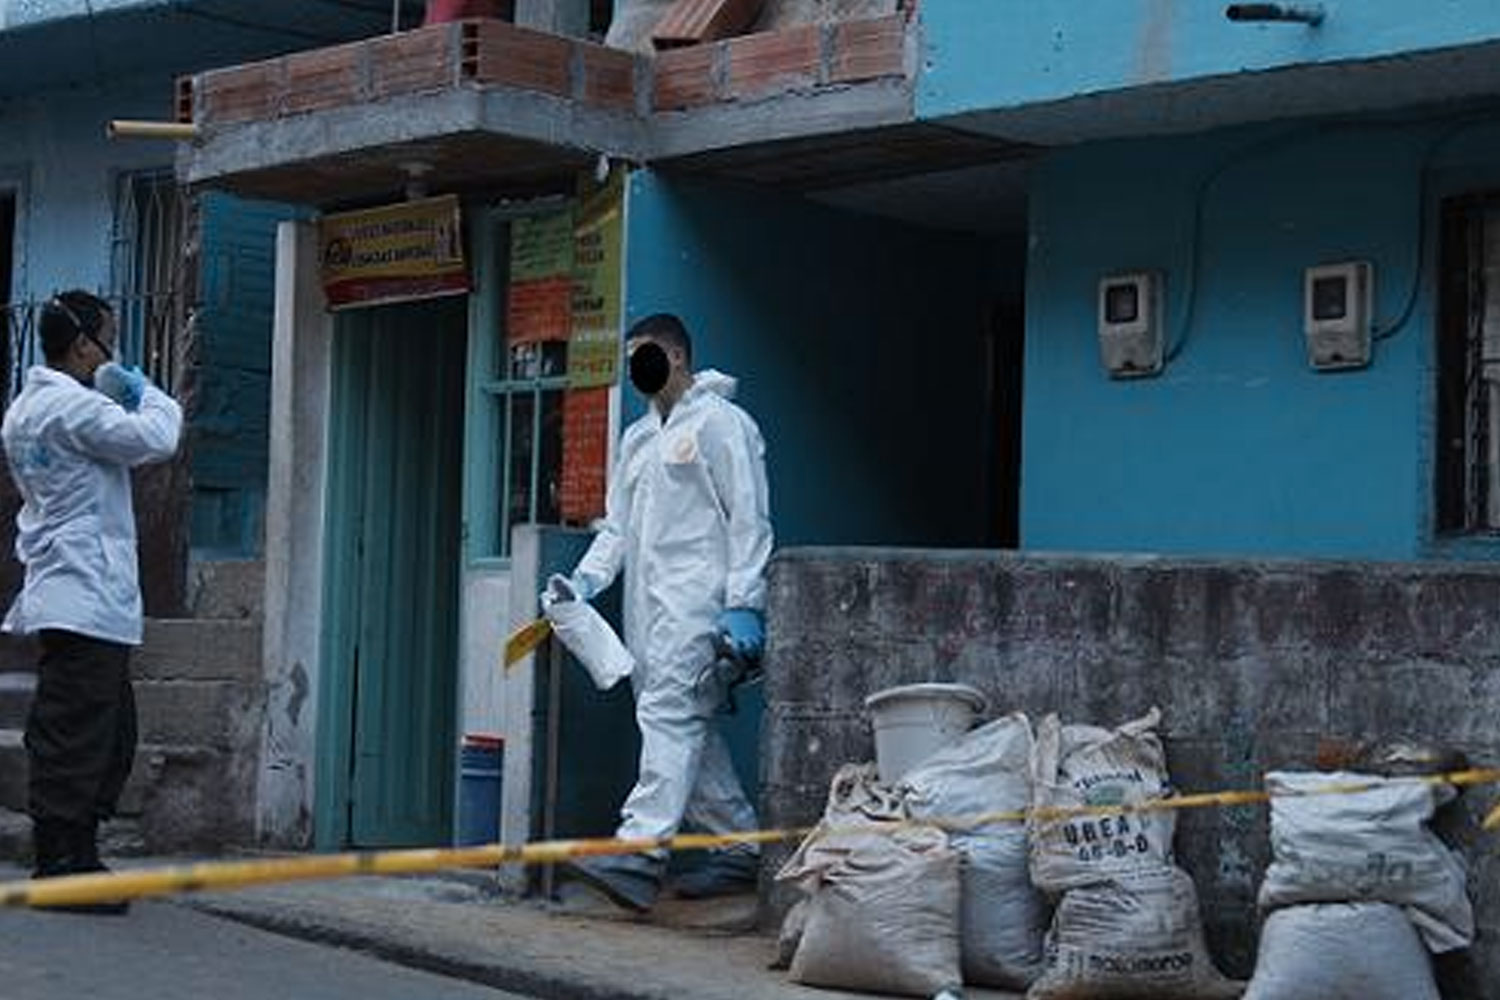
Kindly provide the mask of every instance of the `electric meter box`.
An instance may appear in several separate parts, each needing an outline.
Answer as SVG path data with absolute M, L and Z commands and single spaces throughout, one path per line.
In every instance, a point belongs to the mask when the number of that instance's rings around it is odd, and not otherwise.
M 1098 288 L 1098 332 L 1102 363 L 1112 378 L 1129 378 L 1155 375 L 1162 370 L 1164 358 L 1162 324 L 1162 275 L 1157 271 L 1144 271 L 1112 275 L 1101 278 Z
M 1355 261 L 1309 267 L 1305 273 L 1304 296 L 1304 326 L 1309 363 L 1315 370 L 1338 370 L 1364 367 L 1370 363 L 1373 298 L 1373 270 L 1369 262 Z

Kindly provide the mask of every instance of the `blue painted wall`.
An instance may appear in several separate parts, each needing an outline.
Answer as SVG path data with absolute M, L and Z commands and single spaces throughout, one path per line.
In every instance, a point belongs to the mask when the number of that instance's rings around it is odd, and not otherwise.
M 919 10 L 923 31 L 923 71 L 917 97 L 918 116 L 924 118 L 1062 99 L 1083 93 L 1311 63 L 1335 63 L 1500 40 L 1500 5 L 1488 0 L 1439 0 L 1414 6 L 1409 0 L 1320 0 L 1328 18 L 1317 30 L 1289 24 L 1235 24 L 1224 18 L 1225 2 L 1206 0 L 922 0 Z
M 43 299 L 64 288 L 109 289 L 116 185 L 120 172 L 171 168 L 173 144 L 150 141 L 112 142 L 105 137 L 105 124 L 112 117 L 159 118 L 170 95 L 170 81 L 163 77 L 116 81 L 107 86 L 52 92 L 0 102 L 0 134 L 6 137 L 0 153 L 0 183 L 18 189 L 17 265 L 13 296 L 16 301 Z
M 774 519 L 779 545 L 862 543 L 930 545 L 972 545 L 982 538 L 980 320 L 993 254 L 987 243 L 823 208 L 794 197 L 675 178 L 640 170 L 631 179 L 627 220 L 626 311 L 631 321 L 658 310 L 681 314 L 695 337 L 695 362 L 701 367 L 717 367 L 741 378 L 739 401 L 757 418 L 767 442 Z M 627 386 L 628 418 L 641 413 L 637 396 Z
M 211 192 L 201 202 L 202 244 L 201 307 L 198 324 L 201 371 L 197 409 L 193 421 L 193 472 L 194 492 L 192 545 L 199 556 L 252 556 L 260 551 L 268 455 L 271 354 L 275 269 L 275 235 L 278 222 L 298 215 L 300 210 L 284 204 L 246 200 Z
M 1028 279 L 1022 542 L 1026 548 L 1390 558 L 1457 552 L 1432 540 L 1433 366 L 1435 208 L 1443 195 L 1500 187 L 1500 115 L 1476 123 L 1379 121 L 1234 130 L 1195 137 L 1092 144 L 1052 152 L 1033 171 Z M 1095 298 L 1099 276 L 1120 269 L 1159 268 L 1166 272 L 1168 331 L 1181 338 L 1191 276 L 1194 210 L 1201 209 L 1195 306 L 1180 354 L 1156 380 L 1109 381 L 1098 362 Z M 1307 368 L 1301 324 L 1302 269 L 1343 259 L 1369 259 L 1375 266 L 1377 323 L 1391 324 L 1416 289 L 1410 321 L 1377 347 L 1371 369 L 1322 375 Z M 1427 215 L 1419 240 L 1424 165 Z M 1426 265 L 1416 271 L 1419 245 Z

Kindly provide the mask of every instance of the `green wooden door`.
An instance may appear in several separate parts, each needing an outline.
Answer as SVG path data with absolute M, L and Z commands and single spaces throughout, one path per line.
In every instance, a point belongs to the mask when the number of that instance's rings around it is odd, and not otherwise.
M 319 839 L 320 846 L 435 845 L 451 841 L 456 734 L 457 644 L 465 299 L 445 299 L 424 303 L 353 311 L 339 315 L 334 336 L 325 586 L 324 691 L 320 730 Z

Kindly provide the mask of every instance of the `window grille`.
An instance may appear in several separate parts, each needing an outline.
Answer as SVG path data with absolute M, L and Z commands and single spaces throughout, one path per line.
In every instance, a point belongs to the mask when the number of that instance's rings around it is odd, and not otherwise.
M 188 265 L 186 198 L 170 170 L 122 174 L 116 204 L 112 299 L 117 311 L 121 356 L 127 363 L 138 364 L 155 383 L 168 389 L 176 385 L 182 362 L 180 329 L 184 312 L 185 269 Z
M 1500 534 L 1500 196 L 1460 199 L 1445 206 L 1442 239 L 1442 285 L 1438 339 L 1438 398 L 1437 510 L 1439 531 L 1447 533 Z

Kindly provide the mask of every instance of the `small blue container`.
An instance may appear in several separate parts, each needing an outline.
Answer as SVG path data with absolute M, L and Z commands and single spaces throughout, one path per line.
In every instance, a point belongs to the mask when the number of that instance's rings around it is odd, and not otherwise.
M 461 750 L 461 767 L 458 815 L 458 845 L 464 846 L 498 842 L 501 780 L 503 757 L 503 741 L 494 737 L 466 737 Z

